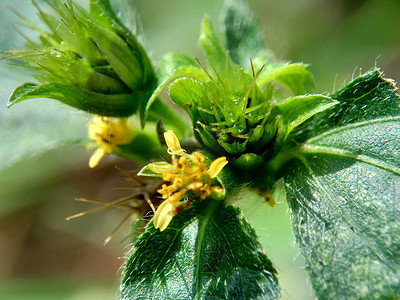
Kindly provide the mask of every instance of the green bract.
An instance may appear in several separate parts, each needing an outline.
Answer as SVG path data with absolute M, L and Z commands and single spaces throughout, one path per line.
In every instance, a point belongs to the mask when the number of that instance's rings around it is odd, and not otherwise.
M 187 112 L 192 120 L 195 137 L 204 147 L 218 156 L 223 155 L 236 159 L 245 154 L 236 165 L 240 167 L 249 167 L 249 163 L 255 165 L 273 158 L 279 153 L 292 130 L 303 122 L 317 113 L 338 103 L 334 100 L 324 95 L 303 94 L 311 91 L 314 83 L 304 64 L 279 64 L 270 62 L 266 57 L 265 51 L 254 23 L 243 12 L 229 6 L 225 15 L 226 35 L 230 51 L 224 49 L 212 29 L 207 18 L 203 20 L 201 29 L 200 42 L 204 49 L 207 60 L 209 71 L 202 69 L 209 77 L 198 80 L 198 76 L 193 76 L 191 70 L 187 70 L 185 77 L 174 81 L 170 86 L 169 93 L 173 101 Z M 237 35 L 244 36 L 248 34 L 257 36 L 251 43 L 245 40 L 241 42 L 237 41 L 238 37 L 234 34 L 232 26 L 238 26 Z M 259 69 L 255 69 L 252 59 L 249 55 L 245 55 L 247 47 L 253 52 Z M 259 155 L 255 159 L 251 154 Z M 246 160 L 244 164 L 240 162 Z
M 27 26 L 39 32 L 39 42 L 35 42 L 27 38 L 27 50 L 10 51 L 3 54 L 5 58 L 15 59 L 24 62 L 28 67 L 37 71 L 36 79 L 43 84 L 27 83 L 18 87 L 10 97 L 8 106 L 27 99 L 43 97 L 58 100 L 73 107 L 101 115 L 121 117 L 133 114 L 145 99 L 149 97 L 155 84 L 155 76 L 148 57 L 134 35 L 120 23 L 113 13 L 108 0 L 91 1 L 91 11 L 90 15 L 79 6 L 71 1 L 65 4 L 60 1 L 45 1 L 51 12 L 47 12 L 36 4 L 41 21 L 47 25 L 48 31 L 43 30 L 26 20 Z

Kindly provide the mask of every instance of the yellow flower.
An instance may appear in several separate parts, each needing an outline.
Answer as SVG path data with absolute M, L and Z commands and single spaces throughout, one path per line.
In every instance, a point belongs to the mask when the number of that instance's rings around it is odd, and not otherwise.
M 93 168 L 98 165 L 98 164 L 105 154 L 109 154 L 120 145 L 127 144 L 132 141 L 133 135 L 129 130 L 126 123 L 126 118 L 121 118 L 119 119 L 99 116 L 95 115 L 93 121 L 88 123 L 88 137 L 96 143 L 97 148 L 90 158 L 89 163 L 89 167 Z
M 166 164 L 155 163 L 148 166 L 150 170 L 156 173 L 162 174 L 163 180 L 170 184 L 163 184 L 161 188 L 157 191 L 165 200 L 158 208 L 154 217 L 154 226 L 162 231 L 168 226 L 174 216 L 181 210 L 187 207 L 193 199 L 198 198 L 202 201 L 213 193 L 219 194 L 223 193 L 223 188 L 213 185 L 213 180 L 221 171 L 228 162 L 225 157 L 220 157 L 213 161 L 208 169 L 204 163 L 205 159 L 201 153 L 197 152 L 190 155 L 186 154 L 185 150 L 181 148 L 179 141 L 171 129 L 164 134 L 168 148 L 168 152 L 172 157 L 172 164 Z M 179 205 L 180 201 L 184 198 L 189 190 L 192 197 L 183 204 Z

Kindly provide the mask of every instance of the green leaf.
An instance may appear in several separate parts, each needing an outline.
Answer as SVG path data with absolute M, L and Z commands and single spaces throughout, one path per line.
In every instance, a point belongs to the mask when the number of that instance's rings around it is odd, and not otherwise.
M 305 96 L 299 96 L 290 98 L 280 103 L 275 106 L 275 114 L 278 114 L 279 118 L 278 123 L 278 130 L 276 139 L 279 146 L 284 142 L 291 131 L 302 123 L 316 114 L 325 110 L 339 103 L 329 97 L 321 95 L 307 95 Z
M 150 296 L 155 299 L 276 299 L 280 293 L 274 268 L 261 249 L 254 231 L 250 225 L 245 221 L 238 208 L 224 206 L 223 201 L 203 201 L 180 212 L 172 221 L 165 231 L 161 232 L 155 229 L 150 222 L 146 231 L 138 240 L 134 246 L 133 251 L 126 264 L 122 286 L 122 292 L 121 299 L 146 299 Z
M 193 119 L 192 115 L 192 111 L 191 107 L 195 104 L 197 108 L 198 99 L 202 94 L 203 90 L 200 82 L 191 78 L 180 78 L 175 81 L 170 85 L 169 92 L 171 98 L 173 102 L 181 108 L 188 112 L 192 119 Z
M 284 85 L 290 89 L 295 95 L 300 95 L 312 92 L 314 88 L 314 80 L 310 72 L 306 69 L 308 65 L 297 63 L 293 64 L 287 64 L 283 66 L 279 67 L 275 66 L 271 66 L 272 70 L 268 70 L 267 68 L 261 72 L 257 79 L 257 83 L 261 86 L 266 84 L 269 82 L 274 81 Z
M 63 84 L 53 83 L 39 85 L 32 83 L 24 83 L 15 89 L 11 95 L 8 102 L 8 107 L 25 100 L 35 98 L 48 98 L 58 100 L 68 105 L 88 112 L 106 116 L 124 117 L 130 115 L 136 111 L 141 98 L 143 95 L 134 93 L 130 94 L 123 94 L 107 95 L 93 92 L 85 89 Z
M 146 117 L 145 117 L 149 110 L 152 105 L 162 91 L 167 85 L 168 83 L 177 78 L 190 74 L 192 78 L 195 78 L 199 80 L 205 80 L 206 76 L 203 70 L 200 69 L 195 67 L 189 66 L 185 66 L 177 69 L 174 72 L 171 76 L 162 81 L 154 91 L 153 93 L 146 104 L 146 105 L 141 106 L 145 109 L 141 110 L 141 116 L 143 116 L 141 119 L 143 124 Z
M 123 25 L 122 25 L 120 21 L 115 14 L 112 8 L 109 0 L 90 0 L 90 16 L 100 25 L 110 30 L 114 29 L 118 32 L 123 36 L 130 38 L 133 34 Z
M 157 68 L 157 75 L 161 83 L 162 82 L 171 77 L 176 71 L 182 67 L 187 67 L 191 66 L 193 67 L 200 68 L 200 66 L 196 60 L 189 56 L 183 53 L 177 52 L 169 52 L 161 58 Z M 191 77 L 191 75 L 188 71 L 187 77 Z
M 199 40 L 200 44 L 203 48 L 206 56 L 209 68 L 214 70 L 218 75 L 222 76 L 228 71 L 229 73 L 229 67 L 231 67 L 231 62 L 228 54 L 221 44 L 218 38 L 215 34 L 208 19 L 207 15 L 203 20 L 201 27 L 201 32 Z
M 205 81 L 209 79 L 209 78 L 202 68 L 201 69 L 196 61 L 184 54 L 172 52 L 164 56 L 160 62 L 157 73 L 159 77 L 159 82 L 157 87 L 149 98 L 145 100 L 140 109 L 140 113 L 142 128 L 145 124 L 147 116 L 151 106 L 153 112 L 158 112 L 156 107 L 152 107 L 152 105 L 157 98 L 167 85 L 167 84 L 176 79 L 180 77 L 187 77 L 194 78 L 201 81 Z M 159 111 L 160 115 L 164 114 L 166 112 L 164 111 Z M 176 119 L 180 119 L 177 116 Z
M 244 67 L 250 65 L 250 58 L 254 59 L 254 58 L 265 55 L 266 50 L 264 45 L 262 33 L 259 25 L 253 14 L 250 10 L 247 4 L 243 1 L 225 1 L 225 6 L 223 12 L 223 19 L 225 27 L 225 30 L 227 49 L 233 62 Z
M 356 79 L 347 86 L 333 95 L 340 103 L 306 123 L 300 130 L 310 129 L 309 134 L 298 133 L 297 137 L 303 140 L 301 159 L 297 161 L 285 179 L 296 239 L 306 260 L 312 283 L 318 297 L 322 299 L 334 299 L 339 295 L 344 299 L 397 299 L 400 294 L 400 201 L 398 194 L 400 187 L 400 119 L 399 98 L 393 85 L 390 81 L 383 79 L 379 71 L 375 70 Z

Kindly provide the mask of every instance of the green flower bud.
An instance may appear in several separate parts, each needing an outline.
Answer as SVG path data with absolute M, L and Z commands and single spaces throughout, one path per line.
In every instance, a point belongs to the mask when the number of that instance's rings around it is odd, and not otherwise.
M 271 85 L 266 85 L 263 91 L 258 87 L 257 78 L 261 71 L 257 72 L 252 71 L 253 76 L 245 73 L 241 67 L 236 65 L 233 70 L 222 75 L 215 70 L 215 78 L 210 75 L 210 80 L 201 82 L 191 78 L 182 78 L 175 81 L 170 85 L 170 96 L 175 103 L 187 111 L 192 120 L 196 138 L 204 147 L 218 156 L 226 156 L 234 159 L 232 165 L 242 169 L 255 167 L 263 162 L 273 159 L 283 147 L 291 131 L 296 127 L 317 113 L 337 104 L 337 102 L 328 97 L 321 95 L 307 95 L 297 96 L 281 99 L 271 89 Z
M 57 1 L 46 1 L 50 9 L 49 14 L 34 3 L 39 12 L 40 20 L 47 25 L 48 29 L 46 32 L 28 21 L 29 26 L 39 32 L 39 42 L 28 41 L 26 50 L 4 52 L 3 57 L 22 61 L 37 72 L 36 78 L 40 83 L 31 83 L 22 85 L 15 90 L 9 99 L 9 105 L 31 98 L 44 97 L 59 100 L 71 106 L 99 115 L 121 117 L 128 116 L 136 112 L 142 101 L 149 97 L 156 83 L 154 72 L 149 60 L 142 47 L 132 33 L 127 30 L 118 20 L 113 13 L 107 0 L 91 1 L 91 15 L 82 8 L 70 0 L 67 4 Z
M 217 155 L 224 155 L 237 158 L 246 153 L 253 152 L 260 155 L 267 150 L 267 146 L 273 137 L 273 124 L 268 123 L 268 130 L 265 130 L 267 121 L 271 113 L 271 100 L 258 87 L 255 82 L 255 78 L 245 73 L 240 66 L 235 66 L 232 73 L 223 78 L 217 74 L 216 78 L 206 82 L 201 82 L 187 78 L 177 79 L 170 87 L 170 95 L 174 102 L 186 110 L 192 118 L 195 134 L 199 142 Z M 192 95 L 190 99 L 186 98 L 190 89 Z

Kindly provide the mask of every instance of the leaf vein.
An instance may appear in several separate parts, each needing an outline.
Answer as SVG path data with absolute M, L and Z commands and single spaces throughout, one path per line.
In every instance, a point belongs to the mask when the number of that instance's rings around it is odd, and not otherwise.
M 381 250 L 376 248 L 372 246 L 370 239 L 366 235 L 362 234 L 362 230 L 359 227 L 353 220 L 351 216 L 350 216 L 340 208 L 331 196 L 329 192 L 325 189 L 323 184 L 319 181 L 317 175 L 316 177 L 307 162 L 305 165 L 311 177 L 317 186 L 323 194 L 325 194 L 327 200 L 332 204 L 342 217 L 343 221 L 347 224 L 352 228 L 354 228 L 353 234 L 355 234 L 361 237 L 363 242 L 371 251 L 380 260 L 389 268 L 393 270 L 394 268 L 390 262 L 385 259 L 383 255 L 380 254 Z
M 377 158 L 371 156 L 360 154 L 355 153 L 351 151 L 337 148 L 333 147 L 311 145 L 305 144 L 301 146 L 301 150 L 303 153 L 326 154 L 334 155 L 352 159 L 372 165 L 394 173 L 400 176 L 400 168 Z
M 309 144 L 316 142 L 328 136 L 344 131 L 355 128 L 357 128 L 369 125 L 381 123 L 391 122 L 396 121 L 400 121 L 400 116 L 393 116 L 395 117 L 378 118 L 380 119 L 371 120 L 349 124 L 330 130 L 327 131 L 317 136 L 308 139 L 306 143 Z

